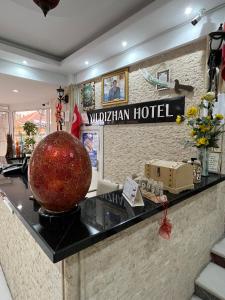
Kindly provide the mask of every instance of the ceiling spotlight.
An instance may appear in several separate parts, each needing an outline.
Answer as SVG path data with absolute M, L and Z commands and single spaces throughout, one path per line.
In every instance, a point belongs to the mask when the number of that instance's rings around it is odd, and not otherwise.
M 85 65 L 88 65 L 89 63 L 89 61 L 85 61 Z
M 127 42 L 125 41 L 123 41 L 122 44 L 123 47 L 126 47 L 127 46 Z
M 12 90 L 12 92 L 16 93 L 20 92 L 16 89 Z
M 185 10 L 185 15 L 190 15 L 193 9 L 191 8 L 193 7 L 187 7 Z
M 23 62 L 24 65 L 27 65 L 27 61 L 25 59 Z
M 206 13 L 206 9 L 201 9 L 198 14 L 191 22 L 191 23 L 194 27 L 202 18 L 205 14 Z

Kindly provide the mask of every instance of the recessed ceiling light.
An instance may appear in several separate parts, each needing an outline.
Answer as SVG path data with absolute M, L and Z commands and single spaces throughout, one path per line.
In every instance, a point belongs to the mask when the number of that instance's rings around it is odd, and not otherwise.
M 123 41 L 122 44 L 123 47 L 126 47 L 127 46 L 127 42 L 125 41 Z
M 186 15 L 190 15 L 193 9 L 191 8 L 193 7 L 186 7 L 185 12 Z
M 12 92 L 16 93 L 20 92 L 16 89 L 12 90 Z
M 89 63 L 89 61 L 85 61 L 85 65 L 88 65 Z
M 27 65 L 27 61 L 25 60 L 23 60 L 23 64 L 26 65 Z

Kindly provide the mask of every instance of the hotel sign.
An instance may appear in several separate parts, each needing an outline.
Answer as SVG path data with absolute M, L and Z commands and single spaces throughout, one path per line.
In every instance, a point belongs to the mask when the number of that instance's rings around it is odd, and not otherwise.
M 185 98 L 183 95 L 182 97 L 178 97 L 140 103 L 120 106 L 89 111 L 88 116 L 90 125 L 98 124 L 103 125 L 131 124 L 144 123 L 174 122 L 176 121 L 177 115 L 183 115 L 185 108 Z

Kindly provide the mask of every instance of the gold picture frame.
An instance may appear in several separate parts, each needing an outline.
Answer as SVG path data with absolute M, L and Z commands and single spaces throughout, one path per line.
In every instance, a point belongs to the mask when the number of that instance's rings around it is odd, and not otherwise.
M 124 68 L 114 72 L 110 73 L 107 74 L 102 77 L 102 98 L 101 100 L 102 106 L 114 106 L 128 103 L 128 82 L 129 70 L 128 68 Z

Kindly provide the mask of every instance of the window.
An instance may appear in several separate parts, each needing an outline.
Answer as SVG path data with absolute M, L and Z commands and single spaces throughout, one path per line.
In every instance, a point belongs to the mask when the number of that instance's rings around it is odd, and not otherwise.
M 9 117 L 8 112 L 0 111 L 0 156 L 4 156 L 6 155 L 7 147 L 7 135 L 9 132 Z
M 26 135 L 23 129 L 23 125 L 28 121 L 29 121 L 35 124 L 38 128 L 38 133 L 36 137 L 35 138 L 36 142 L 38 142 L 49 133 L 49 115 L 50 117 L 49 109 L 45 109 L 45 110 L 22 111 L 14 112 L 13 121 L 14 142 L 18 141 L 21 144 L 23 144 Z

